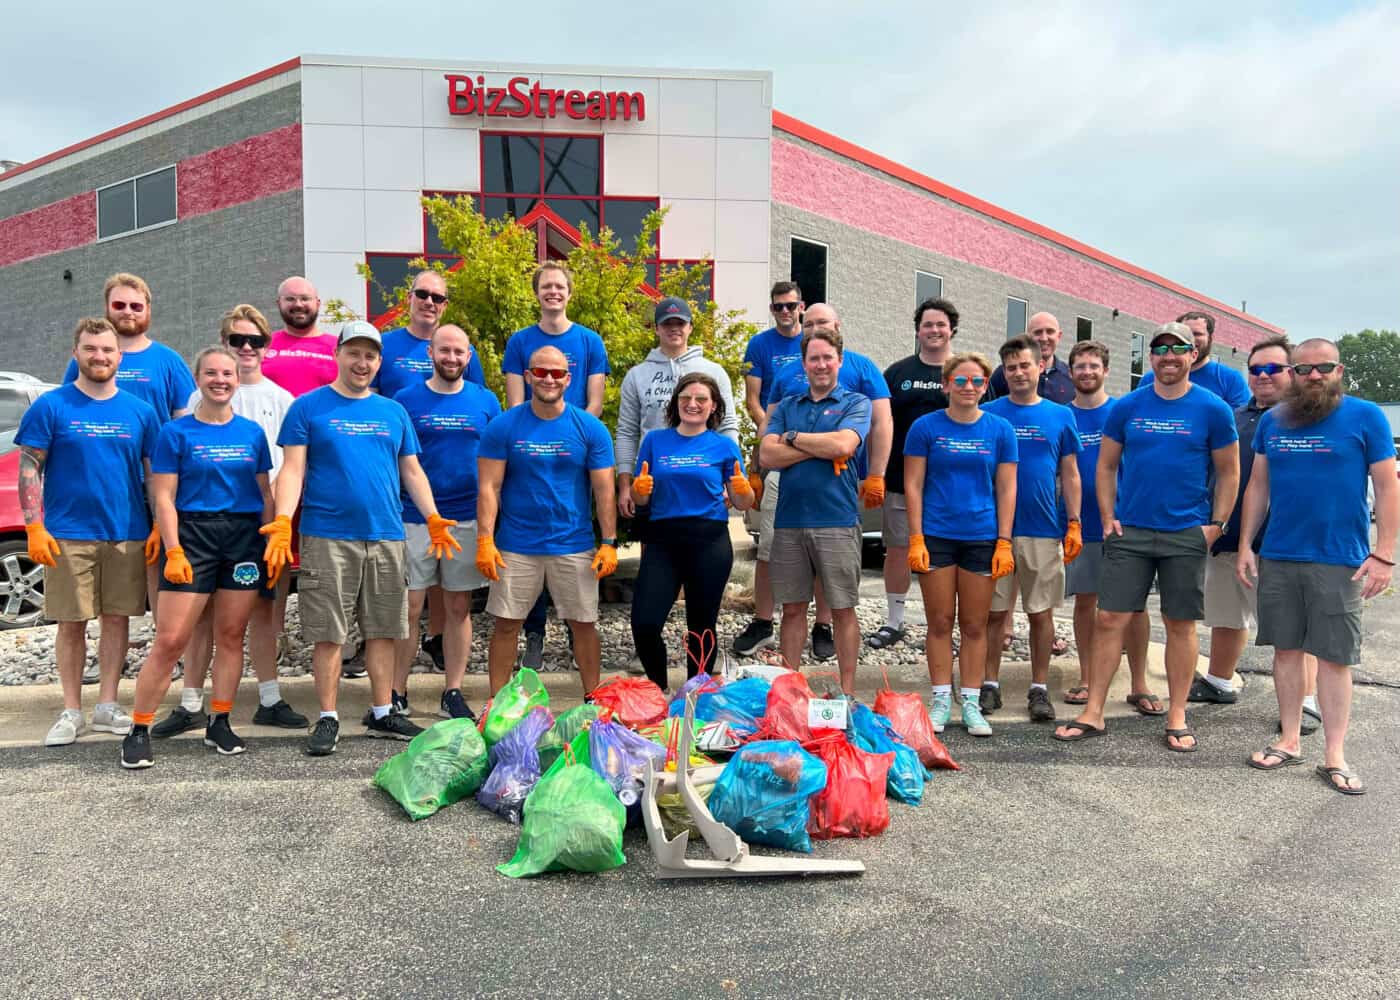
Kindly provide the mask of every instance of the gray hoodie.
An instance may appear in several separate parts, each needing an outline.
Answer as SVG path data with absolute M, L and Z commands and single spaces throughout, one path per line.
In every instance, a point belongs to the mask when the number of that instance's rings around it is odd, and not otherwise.
M 616 442 L 616 467 L 619 473 L 633 474 L 641 441 L 648 431 L 666 426 L 665 412 L 679 378 L 691 372 L 700 372 L 708 375 L 718 383 L 725 408 L 725 417 L 718 429 L 721 434 L 738 444 L 738 420 L 730 379 L 721 366 L 704 358 L 702 348 L 693 345 L 675 359 L 669 358 L 658 348 L 654 348 L 643 362 L 629 370 L 622 383 Z

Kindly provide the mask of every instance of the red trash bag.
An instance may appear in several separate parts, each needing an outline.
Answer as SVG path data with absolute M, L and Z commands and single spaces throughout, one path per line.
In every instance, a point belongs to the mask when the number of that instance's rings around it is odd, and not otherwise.
M 814 734 L 808 723 L 809 702 L 815 696 L 804 674 L 794 672 L 781 675 L 772 682 L 767 696 L 765 715 L 753 740 L 788 740 L 804 743 L 812 739 Z
M 915 750 L 924 766 L 931 769 L 961 770 L 959 766 L 952 758 L 934 730 L 921 696 L 914 692 L 900 693 L 890 689 L 886 674 L 884 689 L 878 692 L 873 706 L 876 713 L 885 716 L 901 739 Z
M 874 754 L 863 751 L 851 744 L 844 734 L 829 732 L 805 745 L 804 749 L 813 754 L 827 766 L 828 778 L 825 789 L 811 797 L 808 833 L 815 839 L 829 839 L 839 837 L 866 837 L 878 835 L 888 828 L 890 820 L 886 791 L 887 777 L 896 755 L 892 752 Z
M 600 685 L 594 689 L 591 696 L 593 704 L 609 709 L 616 720 L 633 729 L 660 724 L 667 716 L 668 703 L 661 689 L 653 682 L 644 678 L 624 677 Z

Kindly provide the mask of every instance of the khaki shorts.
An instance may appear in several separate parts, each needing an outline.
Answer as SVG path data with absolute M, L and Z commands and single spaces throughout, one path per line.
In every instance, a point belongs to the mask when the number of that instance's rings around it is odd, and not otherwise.
M 780 473 L 776 470 L 765 473 L 763 494 L 757 514 L 758 531 L 757 560 L 766 562 L 770 560 L 775 526 L 775 515 L 779 492 Z
M 1283 650 L 1301 650 L 1328 662 L 1344 666 L 1359 665 L 1361 658 L 1362 583 L 1351 579 L 1356 568 L 1326 564 L 1259 559 L 1259 628 L 1256 644 Z
M 907 548 L 910 543 L 910 529 L 908 521 L 906 498 L 903 493 L 888 493 L 885 498 L 882 511 L 882 542 L 887 547 L 898 547 Z
M 1204 588 L 1204 624 L 1210 628 L 1251 629 L 1257 625 L 1257 591 L 1240 583 L 1235 572 L 1238 554 L 1234 552 L 1211 555 L 1206 563 Z
M 58 539 L 60 552 L 54 567 L 46 569 L 44 576 L 44 616 L 53 621 L 86 621 L 105 614 L 130 617 L 144 615 L 146 608 L 146 571 L 143 540 L 113 542 Z
M 990 610 L 995 613 L 1013 610 L 1017 590 L 1021 595 L 1023 611 L 1028 614 L 1043 612 L 1057 607 L 1064 599 L 1065 575 L 1060 539 L 1023 536 L 1014 536 L 1012 540 L 1012 550 L 1015 563 L 1015 571 L 997 580 Z
M 859 604 L 862 538 L 859 525 L 848 527 L 799 528 L 775 529 L 770 564 L 770 576 L 775 600 L 782 605 L 808 602 L 813 598 L 815 577 L 821 580 L 826 601 L 832 609 L 852 608 Z
M 488 582 L 475 567 L 476 520 L 469 520 L 449 528 L 449 533 L 462 547 L 451 559 L 434 557 L 431 553 L 427 524 L 404 523 L 408 589 L 420 592 L 436 585 L 449 592 L 471 591 L 486 586 Z
M 305 641 L 343 643 L 348 640 L 351 615 L 356 616 L 363 639 L 402 639 L 408 636 L 407 593 L 405 582 L 405 545 L 398 540 L 354 541 L 302 535 L 301 562 L 297 582 L 302 633 Z
M 591 565 L 595 553 L 591 551 L 561 555 L 529 555 L 507 552 L 500 553 L 505 566 L 498 568 L 499 580 L 491 582 L 486 610 L 495 617 L 517 621 L 526 619 L 543 589 L 547 588 L 559 616 L 566 621 L 590 623 L 598 620 L 598 582 Z

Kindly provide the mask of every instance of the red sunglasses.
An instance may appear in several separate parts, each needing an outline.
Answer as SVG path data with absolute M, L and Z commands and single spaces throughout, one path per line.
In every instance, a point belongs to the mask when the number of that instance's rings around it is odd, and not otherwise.
M 557 381 L 561 381 L 568 377 L 569 373 L 567 369 L 560 369 L 540 367 L 533 367 L 528 370 L 537 379 L 544 379 L 548 378 Z

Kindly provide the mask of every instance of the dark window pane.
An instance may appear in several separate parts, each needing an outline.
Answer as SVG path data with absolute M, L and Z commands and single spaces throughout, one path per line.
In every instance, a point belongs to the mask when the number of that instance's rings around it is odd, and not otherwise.
M 790 279 L 799 285 L 804 302 L 808 304 L 826 302 L 827 272 L 827 246 L 794 237 L 791 242 L 791 268 Z
M 1092 328 L 1093 326 L 1092 321 L 1083 317 L 1077 317 L 1076 332 L 1076 341 L 1082 341 L 1091 339 L 1093 335 Z
M 136 220 L 138 229 L 176 219 L 176 170 L 172 167 L 137 179 L 135 185 L 137 215 Z
M 577 230 L 582 222 L 587 224 L 591 233 L 596 236 L 599 228 L 598 209 L 599 203 L 595 200 L 571 199 L 547 199 L 546 206 Z
M 98 201 L 99 239 L 133 230 L 136 226 L 134 195 L 134 183 L 130 181 L 98 190 Z
M 540 185 L 540 146 L 538 137 L 522 136 L 483 135 L 481 139 L 483 190 L 498 193 L 538 193 Z
M 409 263 L 411 258 L 407 256 L 366 254 L 366 261 L 373 275 L 373 280 L 369 282 L 369 291 L 368 300 L 370 317 L 379 317 L 398 304 L 395 291 L 403 283 L 410 271 Z
M 1143 334 L 1134 332 L 1131 336 L 1130 379 L 1130 388 L 1136 388 L 1144 373 L 1145 353 L 1145 338 Z
M 657 287 L 657 264 L 654 262 L 649 262 L 645 265 L 646 275 L 645 282 L 653 288 Z
M 621 250 L 625 253 L 633 254 L 646 215 L 658 209 L 658 202 L 654 200 L 635 200 L 607 199 L 604 203 L 604 224 L 611 228 L 618 239 Z M 652 252 L 656 253 L 658 241 L 654 236 L 652 243 Z
M 536 199 L 528 197 L 486 197 L 482 199 L 482 212 L 488 219 L 495 220 L 509 217 L 518 219 L 527 214 L 536 204 Z
M 943 281 L 941 277 L 926 272 L 916 271 L 916 306 L 927 300 L 941 297 L 943 293 Z
M 1028 319 L 1027 313 L 1028 305 L 1026 301 L 1008 296 L 1007 304 L 1007 337 L 1014 337 L 1025 333 Z
M 596 138 L 559 136 L 548 136 L 544 140 L 545 193 L 596 196 L 600 194 L 600 140 Z

